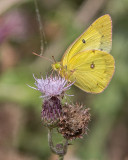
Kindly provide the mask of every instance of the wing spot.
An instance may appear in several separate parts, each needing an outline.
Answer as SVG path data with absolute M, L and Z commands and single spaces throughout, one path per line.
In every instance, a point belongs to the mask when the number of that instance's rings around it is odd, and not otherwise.
M 102 47 L 100 50 L 103 51 Z
M 94 69 L 95 67 L 95 65 L 93 61 L 90 66 L 91 69 Z
M 105 35 L 102 35 L 102 39 L 104 36 Z
M 86 43 L 85 39 L 82 39 L 82 42 L 85 43 Z

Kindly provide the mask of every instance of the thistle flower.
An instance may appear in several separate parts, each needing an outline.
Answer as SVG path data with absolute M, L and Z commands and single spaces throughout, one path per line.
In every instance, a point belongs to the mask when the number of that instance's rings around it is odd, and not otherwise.
M 87 130 L 88 124 L 90 120 L 90 116 L 89 109 L 90 108 L 84 109 L 82 105 L 81 106 L 77 104 L 75 105 L 67 105 L 63 106 L 62 111 L 62 117 L 61 115 L 60 120 L 58 124 L 59 127 L 58 128 L 59 134 L 60 132 L 63 136 L 65 138 L 69 140 L 75 139 L 78 138 L 82 138 L 84 134 L 87 134 Z
M 66 90 L 70 89 L 70 88 L 72 84 L 68 84 L 66 80 L 65 79 L 58 76 L 52 77 L 53 76 L 47 77 L 44 80 L 42 76 L 41 79 L 39 79 L 35 77 L 34 76 L 33 74 L 34 80 L 35 78 L 35 84 L 37 88 L 29 86 L 30 87 L 41 92 L 42 94 L 42 96 L 40 97 L 46 98 L 44 97 L 50 98 L 55 96 L 59 96 L 65 92 Z
M 35 78 L 33 74 L 35 81 L 36 88 L 34 87 L 28 86 L 30 87 L 41 92 L 42 94 L 41 98 L 42 97 L 44 98 L 44 102 L 43 102 L 41 115 L 43 122 L 44 125 L 48 127 L 53 128 L 57 126 L 58 122 L 62 112 L 62 108 L 60 100 L 60 97 L 62 97 L 65 91 L 69 89 L 71 89 L 70 88 L 72 84 L 68 84 L 66 80 L 65 79 L 58 76 L 52 77 L 53 76 L 47 77 L 45 78 L 47 79 L 40 78 L 42 79 Z

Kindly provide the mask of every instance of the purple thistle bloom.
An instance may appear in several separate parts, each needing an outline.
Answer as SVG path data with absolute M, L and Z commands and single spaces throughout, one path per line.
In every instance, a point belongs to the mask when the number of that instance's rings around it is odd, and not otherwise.
M 51 77 L 53 76 L 48 77 L 47 76 L 45 80 L 42 76 L 40 79 L 35 77 L 33 74 L 34 80 L 35 78 L 35 83 L 34 83 L 36 87 L 32 87 L 28 85 L 30 87 L 41 92 L 42 94 L 41 98 L 42 96 L 44 99 L 44 101 L 42 105 L 42 110 L 41 115 L 43 123 L 43 125 L 48 126 L 46 127 L 52 128 L 56 127 L 59 121 L 60 117 L 62 114 L 62 105 L 59 96 L 63 98 L 63 95 L 66 90 L 70 89 L 70 88 L 73 83 L 72 84 L 67 82 L 68 81 L 63 78 L 62 78 L 59 76 Z
M 33 84 L 35 84 L 37 88 L 29 86 L 30 87 L 41 92 L 42 94 L 41 98 L 42 97 L 47 97 L 49 98 L 54 96 L 58 96 L 62 94 L 67 90 L 70 89 L 70 88 L 72 84 L 70 83 L 69 85 L 68 83 L 65 79 L 58 76 L 52 77 L 53 76 L 47 77 L 45 78 L 47 79 L 43 79 L 41 76 L 41 79 L 36 78 L 33 74 L 34 80 L 35 78 L 35 83 Z

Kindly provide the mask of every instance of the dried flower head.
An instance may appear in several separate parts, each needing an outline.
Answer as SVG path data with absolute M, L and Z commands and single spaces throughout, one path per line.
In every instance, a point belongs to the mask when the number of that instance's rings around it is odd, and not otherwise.
M 89 108 L 85 109 L 84 109 L 82 105 L 81 106 L 77 104 L 75 105 L 65 105 L 62 109 L 62 116 L 60 118 L 59 125 L 58 123 L 59 128 L 58 126 L 58 130 L 63 136 L 63 137 L 69 140 L 71 140 L 77 138 L 82 138 L 84 134 L 87 134 L 87 129 L 89 121 L 90 121 L 90 117 Z
M 46 79 L 40 78 L 42 79 L 39 79 L 35 77 L 34 76 L 35 82 L 35 84 L 37 88 L 29 86 L 30 87 L 36 90 L 39 90 L 42 94 L 43 99 L 45 97 L 50 98 L 56 96 L 58 96 L 62 94 L 67 90 L 70 89 L 70 88 L 72 84 L 68 84 L 66 80 L 65 79 L 58 76 L 52 77 L 51 75 L 50 77 L 46 77 Z
M 41 115 L 43 122 L 43 123 L 45 126 L 53 128 L 56 127 L 57 124 L 59 120 L 62 110 L 60 100 L 56 97 L 52 97 L 49 99 L 44 101 L 42 108 L 42 112 Z

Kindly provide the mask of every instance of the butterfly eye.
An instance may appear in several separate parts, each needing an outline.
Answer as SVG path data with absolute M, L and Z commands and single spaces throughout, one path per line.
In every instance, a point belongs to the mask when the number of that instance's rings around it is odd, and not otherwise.
M 61 67 L 62 66 L 58 63 L 56 63 L 55 66 L 56 69 L 60 69 Z
M 57 71 L 58 70 L 61 68 L 61 64 L 59 63 L 54 63 L 56 64 L 52 64 L 52 68 Z

